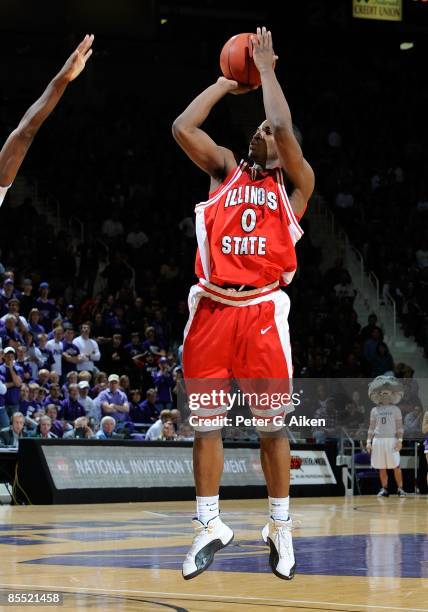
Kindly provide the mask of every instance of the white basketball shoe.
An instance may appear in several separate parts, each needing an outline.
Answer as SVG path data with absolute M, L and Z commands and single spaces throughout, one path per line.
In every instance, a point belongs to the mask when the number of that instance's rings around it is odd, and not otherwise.
M 262 531 L 262 536 L 264 541 L 270 548 L 269 563 L 274 574 L 281 579 L 290 580 L 294 577 L 296 566 L 291 533 L 293 526 L 291 518 L 286 521 L 276 520 L 270 518 L 268 523 L 264 527 Z
M 195 534 L 192 545 L 185 558 L 182 569 L 182 574 L 184 579 L 188 580 L 197 576 L 207 569 L 213 561 L 215 553 L 229 544 L 233 540 L 234 534 L 232 530 L 220 520 L 220 515 L 208 521 L 206 526 L 196 518 L 191 521 L 195 530 Z

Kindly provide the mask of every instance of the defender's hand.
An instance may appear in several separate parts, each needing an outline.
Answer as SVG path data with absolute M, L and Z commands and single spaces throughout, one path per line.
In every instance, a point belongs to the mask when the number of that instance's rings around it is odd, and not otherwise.
M 266 30 L 266 27 L 261 28 L 257 27 L 257 35 L 250 37 L 253 45 L 253 59 L 256 66 L 260 73 L 268 70 L 272 70 L 278 57 L 274 52 L 271 32 Z
M 244 94 L 257 88 L 259 86 L 253 86 L 255 87 L 250 86 L 240 85 L 237 81 L 233 80 L 227 79 L 223 76 L 218 78 L 217 83 L 226 89 L 227 92 L 235 95 Z
M 60 75 L 70 82 L 76 78 L 81 73 L 85 67 L 86 63 L 92 54 L 93 50 L 91 49 L 94 39 L 94 34 L 86 35 L 77 48 L 68 59 L 61 70 Z

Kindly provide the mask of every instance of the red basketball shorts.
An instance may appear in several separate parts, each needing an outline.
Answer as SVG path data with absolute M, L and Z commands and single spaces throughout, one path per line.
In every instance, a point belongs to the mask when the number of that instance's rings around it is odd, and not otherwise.
M 220 391 L 230 392 L 232 378 L 236 380 L 250 407 L 257 430 L 274 431 L 283 427 L 284 415 L 294 409 L 291 400 L 292 389 L 291 385 L 292 367 L 288 322 L 290 303 L 287 294 L 280 290 L 277 283 L 258 289 L 247 291 L 224 289 L 204 281 L 191 287 L 189 298 L 189 319 L 184 332 L 183 357 L 183 369 L 192 417 L 192 425 L 196 430 L 205 431 L 222 428 L 218 417 L 227 417 L 231 406 L 230 397 L 223 395 L 220 403 Z M 215 401 L 209 401 L 209 395 L 216 391 Z M 199 400 L 203 393 L 205 400 L 202 404 Z

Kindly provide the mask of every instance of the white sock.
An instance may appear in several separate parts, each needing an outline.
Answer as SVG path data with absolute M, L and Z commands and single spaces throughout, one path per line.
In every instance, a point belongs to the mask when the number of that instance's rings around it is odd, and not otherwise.
M 217 517 L 219 514 L 219 495 L 206 497 L 198 496 L 196 497 L 197 507 L 197 518 L 205 525 L 207 525 L 208 521 L 213 518 Z
M 269 513 L 271 517 L 275 520 L 287 521 L 289 518 L 289 497 L 277 498 L 272 497 L 268 497 L 269 505 Z

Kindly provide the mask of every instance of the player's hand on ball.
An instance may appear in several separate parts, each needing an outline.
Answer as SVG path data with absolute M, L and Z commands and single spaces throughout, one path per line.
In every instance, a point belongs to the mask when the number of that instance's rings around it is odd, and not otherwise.
M 77 48 L 68 59 L 61 70 L 61 75 L 65 77 L 69 82 L 73 80 L 82 72 L 85 67 L 86 63 L 92 54 L 93 50 L 91 49 L 94 39 L 94 34 L 89 35 L 87 34 L 78 46 Z
M 254 87 L 242 85 L 237 82 L 237 81 L 225 78 L 226 77 L 222 76 L 217 79 L 217 83 L 226 89 L 230 93 L 235 95 L 244 94 L 257 88 L 259 86 L 254 86 Z
M 267 70 L 272 70 L 278 57 L 274 52 L 271 32 L 266 30 L 266 27 L 259 28 L 258 26 L 256 35 L 251 37 L 251 39 L 253 46 L 253 59 L 256 66 L 260 73 Z

